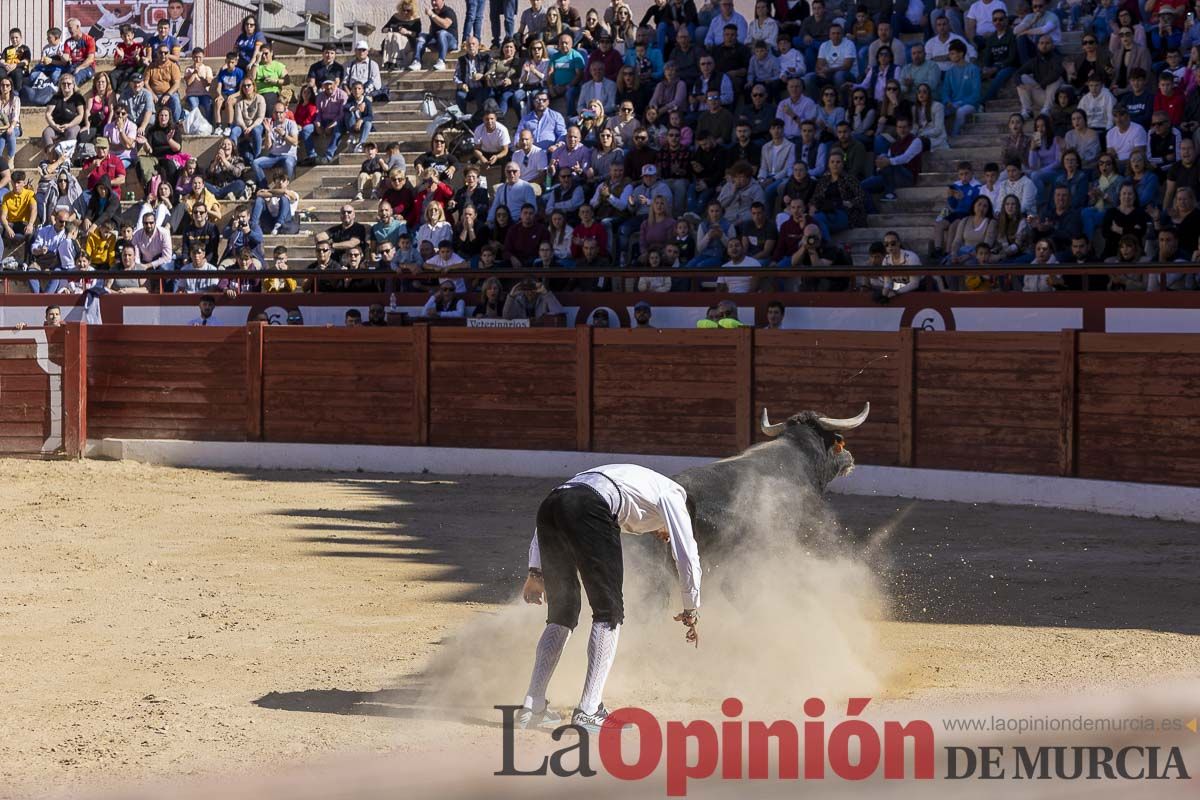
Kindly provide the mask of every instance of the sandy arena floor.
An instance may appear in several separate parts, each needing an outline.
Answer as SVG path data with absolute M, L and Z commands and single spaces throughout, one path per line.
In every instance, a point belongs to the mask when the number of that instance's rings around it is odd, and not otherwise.
M 491 704 L 521 701 L 540 612 L 514 605 L 536 504 L 555 481 L 503 478 L 454 478 L 181 470 L 125 463 L 0 460 L 0 669 L 5 687 L 0 725 L 0 797 L 20 796 L 162 776 L 265 769 L 339 751 L 442 750 L 499 741 Z M 882 702 L 920 702 L 1149 682 L 1172 676 L 1200 677 L 1200 584 L 1196 583 L 1200 537 L 1187 525 L 1046 510 L 832 496 L 831 501 L 845 525 L 857 530 L 890 528 L 883 573 L 887 605 L 865 622 L 869 643 L 849 642 L 860 671 L 792 665 L 810 684 L 773 690 L 801 698 L 814 689 L 872 692 Z M 609 694 L 619 702 L 689 709 L 699 699 L 664 682 L 637 679 L 637 626 L 623 638 Z M 797 640 L 801 661 L 818 650 L 820 610 L 810 619 L 771 620 L 781 639 Z M 702 647 L 695 655 L 672 637 L 663 657 L 702 660 L 719 647 L 721 627 L 702 622 Z M 570 677 L 555 678 L 562 705 L 574 701 L 579 683 Z M 475 632 L 470 641 L 446 642 L 464 628 Z

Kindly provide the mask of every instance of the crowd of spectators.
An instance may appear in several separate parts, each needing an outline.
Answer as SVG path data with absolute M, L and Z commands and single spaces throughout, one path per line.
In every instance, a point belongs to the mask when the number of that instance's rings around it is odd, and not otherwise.
M 164 280 L 34 281 L 35 291 L 239 291 L 303 291 L 317 276 L 262 281 L 184 276 L 184 272 L 288 265 L 287 248 L 269 238 L 300 232 L 300 196 L 290 185 L 297 167 L 333 164 L 341 151 L 361 155 L 360 173 L 333 226 L 314 234 L 315 260 L 304 271 L 349 273 L 323 279 L 331 288 L 352 291 L 430 290 L 429 314 L 468 313 L 441 293 L 512 291 L 497 306 L 535 315 L 557 291 L 726 291 L 871 288 L 881 301 L 914 290 L 1157 288 L 1157 275 L 1005 276 L 1003 265 L 1200 259 L 1197 146 L 1200 117 L 1200 34 L 1191 0 L 1001 0 L 947 1 L 757 0 L 748 19 L 728 0 L 656 0 L 638 22 L 622 0 L 580 13 L 569 0 L 529 0 L 518 16 L 511 0 L 492 0 L 492 47 L 482 45 L 483 2 L 468 2 L 464 23 L 443 0 L 401 0 L 376 50 L 359 40 L 345 59 L 330 44 L 303 74 L 290 74 L 251 15 L 216 71 L 201 46 L 183 52 L 164 18 L 148 37 L 125 25 L 111 63 L 99 63 L 93 38 L 73 18 L 33 55 L 15 27 L 0 59 L 0 238 L 10 267 L 27 263 L 45 269 L 162 269 Z M 958 162 L 925 254 L 906 247 L 897 231 L 884 229 L 859 262 L 895 268 L 906 277 L 863 281 L 804 278 L 805 268 L 849 266 L 851 249 L 834 243 L 838 233 L 867 226 L 868 213 L 913 213 L 891 201 L 952 158 L 958 135 L 1012 86 L 1019 104 L 1003 134 L 994 124 L 995 156 Z M 376 109 L 389 100 L 385 75 L 445 67 L 455 51 L 453 100 L 470 116 L 470 137 L 436 132 L 410 170 L 401 145 L 374 137 Z M 553 268 L 613 269 L 612 276 L 515 284 L 510 278 L 442 279 L 439 272 Z M 11 169 L 21 138 L 21 103 L 45 106 L 37 170 Z M 210 132 L 223 138 L 205 164 L 187 152 L 193 137 Z M 919 273 L 931 259 L 963 268 L 962 276 L 928 280 Z M 792 278 L 719 274 L 766 267 L 796 270 Z M 1081 29 L 1082 53 L 1064 54 L 1062 31 Z M 1194 288 L 1192 276 L 1167 273 L 1166 288 Z M 361 221 L 353 203 L 370 199 L 375 220 Z M 638 268 L 674 271 L 671 277 L 638 277 Z

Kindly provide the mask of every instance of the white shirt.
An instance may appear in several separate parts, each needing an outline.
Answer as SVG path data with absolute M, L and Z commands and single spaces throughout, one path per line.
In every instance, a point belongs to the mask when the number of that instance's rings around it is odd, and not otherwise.
M 1145 129 L 1137 123 L 1131 121 L 1128 128 L 1123 134 L 1116 125 L 1107 131 L 1105 143 L 1107 147 L 1113 149 L 1116 153 L 1119 161 L 1127 161 L 1135 148 L 1140 147 L 1148 149 L 1148 135 Z
M 534 182 L 537 178 L 539 173 L 547 169 L 548 159 L 546 152 L 535 144 L 528 153 L 518 147 L 511 156 L 511 161 L 521 168 L 520 179 L 529 182 Z
M 719 276 L 716 281 L 717 285 L 724 284 L 730 293 L 747 293 L 752 291 L 756 279 L 744 276 Z M 760 262 L 747 256 L 737 263 L 729 261 L 722 265 L 723 268 L 731 268 L 744 269 L 761 267 Z
M 967 60 L 973 63 L 978 55 L 973 45 L 958 35 L 951 32 L 944 44 L 936 35 L 928 40 L 925 45 L 926 59 L 937 63 L 940 69 L 944 72 L 954 65 L 948 60 L 949 44 L 956 40 L 964 43 L 967 48 Z
M 855 44 L 846 38 L 836 45 L 828 40 L 821 45 L 818 51 L 818 59 L 824 59 L 828 67 L 832 69 L 838 68 L 841 63 L 847 59 L 852 60 L 849 69 L 854 70 L 854 62 L 857 52 Z
M 1092 95 L 1090 91 L 1084 94 L 1078 102 L 1077 108 L 1085 114 L 1088 128 L 1100 130 L 1110 128 L 1113 123 L 1112 114 L 1115 104 L 1115 98 L 1107 87 L 1102 87 L 1099 96 Z
M 666 527 L 669 537 L 668 546 L 675 561 L 681 584 L 681 592 L 684 608 L 690 610 L 700 608 L 701 565 L 686 502 L 686 490 L 669 478 L 646 468 L 631 464 L 613 464 L 593 468 L 568 479 L 562 486 L 583 485 L 591 487 L 604 499 L 623 533 L 636 534 L 652 532 Z M 536 529 L 529 548 L 528 565 L 532 568 L 542 568 Z
M 499 152 L 511 144 L 511 137 L 505 125 L 497 124 L 495 131 L 488 131 L 485 124 L 480 124 L 474 131 L 476 145 L 481 152 L 491 154 Z
M 991 3 L 986 0 L 976 0 L 969 8 L 966 14 L 966 19 L 973 19 L 976 23 L 975 35 L 979 37 L 991 36 L 996 30 L 991 15 L 997 10 L 1002 10 L 1007 17 L 1008 10 L 1004 0 L 995 0 Z
M 1021 213 L 1032 214 L 1037 214 L 1037 187 L 1028 175 L 1022 175 L 1015 183 L 1005 178 L 998 183 L 1001 200 L 1009 195 L 1014 195 L 1020 200 Z

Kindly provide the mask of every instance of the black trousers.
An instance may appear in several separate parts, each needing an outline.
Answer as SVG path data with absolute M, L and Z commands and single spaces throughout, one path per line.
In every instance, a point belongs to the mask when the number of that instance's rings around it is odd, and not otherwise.
M 580 580 L 591 607 L 593 621 L 607 623 L 612 629 L 623 622 L 623 561 L 619 526 L 602 496 L 588 486 L 572 486 L 554 490 L 542 503 L 537 514 L 538 539 L 548 607 L 547 623 L 553 623 L 574 629 L 578 623 L 581 607 Z

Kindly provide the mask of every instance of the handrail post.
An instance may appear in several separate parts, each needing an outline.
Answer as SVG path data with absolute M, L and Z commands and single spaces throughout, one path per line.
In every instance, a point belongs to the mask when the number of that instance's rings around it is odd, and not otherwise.
M 593 329 L 587 325 L 576 326 L 575 349 L 576 380 L 575 385 L 576 415 L 576 449 L 580 451 L 590 451 L 592 446 L 592 413 L 593 409 L 592 374 Z
M 916 400 L 915 396 L 916 386 L 916 330 L 910 327 L 899 329 L 897 347 L 898 352 L 897 389 L 898 427 L 898 466 L 907 467 L 914 467 L 914 433 Z
M 86 323 L 69 323 L 64 328 L 64 361 L 62 379 L 61 412 L 64 423 L 63 445 L 67 456 L 73 458 L 82 458 L 86 447 L 87 435 L 87 345 L 88 327 Z
M 264 434 L 264 367 L 266 324 L 262 322 L 252 322 L 247 325 L 246 366 L 247 395 L 246 406 L 246 437 L 248 441 L 262 441 Z

